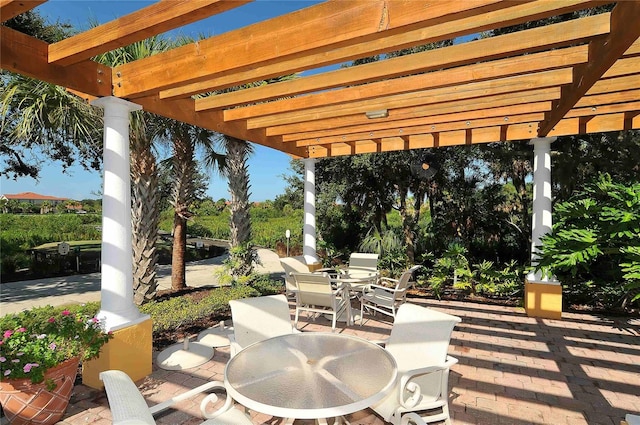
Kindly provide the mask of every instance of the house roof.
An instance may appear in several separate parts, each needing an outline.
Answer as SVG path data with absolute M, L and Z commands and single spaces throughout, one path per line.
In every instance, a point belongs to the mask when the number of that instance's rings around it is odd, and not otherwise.
M 46 201 L 44 200 L 57 201 L 65 201 L 69 198 L 61 198 L 47 195 L 43 195 L 31 192 L 23 192 L 16 194 L 6 194 L 2 196 L 8 199 L 25 200 L 39 200 Z
M 52 45 L 4 27 L 0 27 L 1 68 L 67 87 L 87 97 L 116 96 L 142 105 L 145 110 L 286 152 L 296 157 L 325 157 L 350 154 L 569 135 L 640 128 L 640 0 L 618 1 L 611 12 L 472 41 L 479 33 L 590 8 L 610 2 L 586 0 L 535 0 L 399 1 L 393 0 L 329 1 L 112 68 L 93 62 L 94 55 L 245 5 L 245 0 L 205 0 L 195 1 L 161 1 Z M 324 68 L 383 53 L 449 39 L 464 40 L 451 46 L 346 68 Z M 292 80 L 197 98 L 195 96 L 313 69 L 319 72 Z M 6 0 L 0 3 L 0 14 L 4 21 L 44 1 Z M 384 111 L 381 118 L 367 118 L 366 112 Z

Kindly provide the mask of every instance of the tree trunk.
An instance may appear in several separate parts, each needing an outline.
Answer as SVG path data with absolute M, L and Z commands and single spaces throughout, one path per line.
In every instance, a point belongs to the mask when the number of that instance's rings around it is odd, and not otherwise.
M 172 289 L 175 290 L 186 288 L 186 263 L 185 259 L 187 235 L 187 220 L 174 213 L 173 232 L 172 265 L 172 273 L 171 275 Z
M 187 238 L 187 219 L 193 215 L 187 210 L 194 196 L 192 183 L 195 173 L 195 164 L 193 158 L 194 147 L 189 132 L 176 130 L 173 136 L 173 169 L 174 173 L 173 198 L 172 203 L 174 210 L 172 261 L 172 290 L 180 290 L 186 288 L 186 263 L 185 259 Z
M 150 144 L 146 144 L 145 148 L 139 149 L 135 148 L 131 150 L 132 205 L 133 282 L 134 296 L 135 303 L 140 305 L 154 298 L 157 291 L 157 285 L 156 266 L 158 257 L 156 247 L 159 225 L 157 178 L 155 158 L 151 150 Z
M 227 151 L 227 174 L 231 198 L 230 209 L 230 230 L 231 248 L 230 257 L 237 255 L 237 258 L 232 258 L 232 264 L 237 265 L 231 272 L 234 277 L 247 276 L 253 271 L 253 265 L 251 252 L 242 252 L 251 239 L 251 227 L 249 211 L 249 177 L 246 163 L 248 152 L 248 143 L 225 135 Z

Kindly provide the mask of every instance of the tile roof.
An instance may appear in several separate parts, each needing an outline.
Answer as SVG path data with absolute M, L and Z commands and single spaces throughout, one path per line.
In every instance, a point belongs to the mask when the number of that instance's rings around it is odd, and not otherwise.
M 64 201 L 69 199 L 67 198 L 62 198 L 34 193 L 32 192 L 23 192 L 16 194 L 7 194 L 3 195 L 8 199 L 27 200 L 43 200 L 60 201 Z

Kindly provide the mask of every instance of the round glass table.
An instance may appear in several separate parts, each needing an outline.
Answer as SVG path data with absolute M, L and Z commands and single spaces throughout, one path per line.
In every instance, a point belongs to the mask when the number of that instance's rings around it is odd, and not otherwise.
M 381 347 L 364 339 L 348 335 L 310 332 L 285 335 L 265 340 L 251 345 L 241 351 L 227 363 L 225 371 L 225 385 L 230 396 L 238 402 L 251 409 L 278 417 L 298 419 L 317 419 L 342 416 L 371 406 L 384 398 L 393 387 L 397 376 L 397 366 L 392 356 Z

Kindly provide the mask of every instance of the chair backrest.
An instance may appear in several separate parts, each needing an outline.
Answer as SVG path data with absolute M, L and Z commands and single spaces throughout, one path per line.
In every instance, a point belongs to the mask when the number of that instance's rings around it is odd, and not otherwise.
M 305 261 L 303 256 L 297 256 L 295 257 L 289 257 L 281 258 L 280 261 L 281 265 L 285 272 L 284 277 L 286 287 L 289 291 L 297 289 L 295 282 L 290 273 L 309 273 L 309 269 Z
M 377 270 L 377 264 L 379 255 L 375 253 L 361 253 L 355 252 L 351 253 L 349 261 L 349 268 L 353 268 L 353 267 L 365 269 Z
M 396 287 L 395 286 L 396 291 L 397 291 L 409 288 L 408 287 L 414 272 L 418 270 L 418 269 L 422 267 L 421 265 L 417 265 L 413 266 L 404 272 L 403 273 L 398 280 Z M 404 295 L 399 295 L 402 296 Z
M 436 311 L 432 309 L 408 303 L 399 306 L 389 338 L 386 344 L 386 348 L 393 356 L 397 363 L 399 373 L 432 365 L 441 365 L 445 363 L 452 332 L 455 325 L 461 321 L 459 317 Z
M 253 343 L 277 336 L 289 334 L 293 332 L 293 327 L 290 314 L 288 302 L 284 295 L 272 295 L 229 301 L 231 309 L 235 340 L 238 345 L 243 348 Z
M 328 275 L 319 273 L 292 273 L 298 289 L 296 296 L 299 304 L 307 304 L 328 307 L 333 307 L 335 297 L 334 292 L 331 286 L 331 280 Z
M 372 253 L 359 253 L 355 252 L 350 255 L 348 270 L 348 274 L 352 277 L 366 277 L 374 275 L 377 273 L 378 254 Z
M 118 370 L 109 370 L 100 373 L 100 379 L 103 381 L 111 412 L 113 425 L 125 424 L 130 425 L 155 425 L 155 421 L 149 410 L 147 403 L 133 381 L 125 372 Z

